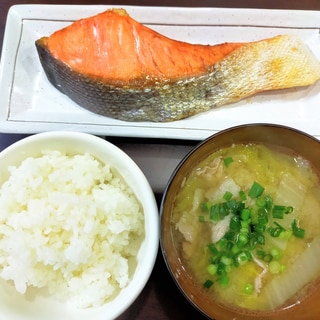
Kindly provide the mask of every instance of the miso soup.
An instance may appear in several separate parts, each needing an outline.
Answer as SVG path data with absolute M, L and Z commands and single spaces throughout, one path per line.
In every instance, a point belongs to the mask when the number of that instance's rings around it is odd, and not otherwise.
M 268 311 L 290 306 L 297 302 L 319 277 L 320 273 L 320 192 L 319 178 L 307 160 L 300 157 L 278 151 L 260 144 L 238 144 L 215 152 L 193 169 L 185 180 L 176 198 L 172 215 L 177 245 L 181 251 L 185 266 L 192 274 L 204 291 L 221 304 L 231 308 L 247 310 L 251 312 Z

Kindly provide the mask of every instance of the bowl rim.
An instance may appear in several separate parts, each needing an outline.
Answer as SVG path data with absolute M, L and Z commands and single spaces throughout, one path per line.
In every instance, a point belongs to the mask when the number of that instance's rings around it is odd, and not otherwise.
M 168 192 L 168 188 L 173 179 L 177 172 L 180 168 L 187 160 L 190 156 L 205 144 L 212 140 L 217 138 L 222 135 L 226 134 L 228 132 L 237 130 L 243 128 L 255 127 L 276 128 L 282 129 L 294 132 L 294 133 L 302 135 L 317 142 L 320 142 L 320 140 L 310 134 L 298 129 L 289 126 L 278 124 L 266 123 L 260 122 L 262 123 L 251 123 L 238 125 L 227 128 L 214 133 L 198 143 L 190 150 L 188 152 L 177 165 L 174 170 L 170 176 L 166 186 L 163 194 Z M 161 209 L 160 212 L 161 214 Z
M 310 134 L 295 128 L 289 126 L 278 124 L 260 122 L 262 123 L 250 123 L 233 126 L 214 133 L 205 139 L 201 141 L 196 145 L 186 154 L 173 171 L 165 187 L 159 208 L 160 220 L 160 249 L 167 268 L 175 284 L 181 293 L 186 299 L 198 312 L 206 317 L 209 317 L 205 310 L 202 310 L 200 305 L 196 304 L 195 302 L 188 294 L 180 284 L 180 282 L 177 278 L 168 258 L 168 255 L 164 241 L 164 214 L 165 204 L 172 185 L 175 178 L 181 169 L 188 161 L 190 157 L 205 145 L 211 141 L 219 138 L 220 136 L 232 131 L 235 131 L 247 128 L 256 128 L 261 127 L 269 129 L 275 128 L 281 130 L 291 131 L 293 134 L 298 135 L 315 143 L 320 145 L 320 140 Z M 295 309 L 295 306 L 281 310 L 280 309 L 280 314 L 287 316 L 284 313 L 291 309 Z M 262 313 L 252 314 L 251 318 L 260 319 Z M 227 308 L 223 305 L 217 304 L 217 307 L 223 309 L 228 312 Z M 238 315 L 232 311 L 228 315 L 233 317 Z M 264 315 L 267 315 L 267 311 Z
M 157 257 L 159 246 L 160 224 L 158 207 L 154 193 L 148 180 L 140 168 L 132 158 L 117 146 L 103 138 L 87 133 L 75 131 L 61 131 L 57 130 L 37 133 L 23 138 L 15 142 L 4 149 L 0 153 L 0 162 L 8 156 L 8 157 L 17 152 L 22 152 L 21 158 L 27 153 L 25 157 L 30 156 L 26 150 L 34 144 L 42 143 L 46 141 L 58 141 L 62 139 L 67 139 L 76 143 L 84 142 L 86 145 L 91 144 L 95 145 L 87 153 L 91 153 L 93 149 L 98 150 L 100 147 L 103 151 L 99 152 L 99 160 L 103 162 L 100 158 L 104 154 L 110 154 L 118 160 L 112 164 L 133 191 L 143 207 L 144 219 L 145 237 L 141 245 L 137 256 L 140 263 L 138 263 L 130 281 L 126 287 L 121 290 L 117 297 L 98 308 L 89 308 L 94 314 L 96 319 L 113 319 L 119 316 L 123 313 L 134 303 L 145 287 L 152 273 Z M 139 196 L 133 186 L 134 180 L 140 181 L 139 186 Z M 90 311 L 81 309 L 85 315 L 83 319 L 90 317 Z M 76 319 L 81 319 L 79 309 L 73 309 L 76 314 Z M 125 174 L 130 173 L 130 181 L 129 183 Z M 97 158 L 95 154 L 92 155 Z M 72 153 L 78 153 L 77 151 Z

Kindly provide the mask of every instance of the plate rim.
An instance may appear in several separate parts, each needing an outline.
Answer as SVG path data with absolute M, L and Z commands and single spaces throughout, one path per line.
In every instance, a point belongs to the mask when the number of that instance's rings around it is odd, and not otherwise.
M 29 134 L 51 130 L 71 130 L 82 131 L 94 134 L 103 135 L 128 137 L 159 138 L 193 140 L 201 140 L 218 131 L 217 129 L 188 128 L 183 121 L 177 121 L 175 126 L 167 128 L 166 123 L 156 123 L 150 122 L 136 123 L 119 121 L 114 124 L 101 125 L 92 123 L 82 123 L 34 121 L 9 120 L 10 104 L 12 85 L 15 69 L 15 61 L 9 58 L 17 55 L 22 34 L 22 24 L 24 19 L 38 19 L 52 21 L 60 21 L 64 17 L 65 21 L 73 21 L 81 15 L 85 17 L 120 5 L 52 5 L 48 4 L 40 5 L 35 4 L 31 5 L 25 5 L 14 5 L 9 8 L 5 29 L 0 65 L 0 89 L 3 93 L 0 97 L 0 131 L 4 133 L 24 133 Z M 144 16 L 147 9 L 153 17 L 155 12 L 159 20 L 165 16 L 168 23 L 183 24 L 187 16 L 192 16 L 196 18 L 191 25 L 222 25 L 218 20 L 216 24 L 211 20 L 207 22 L 202 20 L 202 16 L 212 15 L 213 19 L 220 16 L 226 18 L 223 24 L 229 26 L 250 26 L 275 27 L 320 29 L 320 11 L 303 10 L 237 8 L 197 7 L 184 7 L 134 6 L 121 6 L 137 18 Z M 8 39 L 12 31 L 19 35 L 10 40 L 10 46 Z M 50 19 L 44 19 L 43 12 L 47 12 L 50 9 Z M 155 24 L 154 20 L 149 18 L 141 23 Z M 283 19 L 284 15 L 291 18 Z M 170 9 L 170 15 L 167 14 Z

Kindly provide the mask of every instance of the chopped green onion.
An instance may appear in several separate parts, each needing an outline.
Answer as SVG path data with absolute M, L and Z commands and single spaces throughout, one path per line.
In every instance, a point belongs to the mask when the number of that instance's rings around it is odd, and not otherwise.
M 225 270 L 227 273 L 231 272 L 233 268 L 233 264 L 231 265 L 227 265 L 225 268 Z
M 252 223 L 252 225 L 254 225 L 258 224 L 258 210 L 255 209 L 257 208 L 250 208 L 250 216 Z
M 231 192 L 227 191 L 226 191 L 223 197 L 223 199 L 227 200 L 227 201 L 231 199 L 233 195 Z
M 241 227 L 240 232 L 245 232 L 249 233 L 250 225 L 251 222 L 250 219 L 246 219 L 248 220 L 241 220 L 240 225 L 241 223 Z
M 243 290 L 245 294 L 250 295 L 254 292 L 254 286 L 252 284 L 248 283 L 246 285 L 245 283 Z
M 269 263 L 270 262 L 274 259 L 273 258 L 271 254 L 266 253 L 263 258 L 264 261 Z
M 231 218 L 229 226 L 231 230 L 240 231 L 241 226 L 241 222 L 239 216 L 236 216 L 236 215 Z
M 207 272 L 208 271 L 210 275 L 213 275 L 217 273 L 217 265 L 213 264 L 209 264 L 207 268 Z
M 211 206 L 209 202 L 203 202 L 205 203 L 201 203 L 200 208 L 201 206 L 201 211 L 203 212 L 207 212 L 209 211 Z
M 287 206 L 284 213 L 287 214 L 289 214 L 293 212 L 294 208 L 291 206 Z
M 268 216 L 269 215 L 265 214 L 262 210 L 258 210 L 260 211 L 258 215 L 258 223 L 253 225 L 253 227 L 255 231 L 263 234 L 266 231 L 268 222 L 269 221 Z
M 260 259 L 264 259 L 265 255 L 266 255 L 266 252 L 262 250 L 256 250 L 256 254 Z
M 232 254 L 234 255 L 238 254 L 241 250 L 237 244 L 234 244 L 231 249 Z
M 268 212 L 264 209 L 266 208 L 259 208 L 258 213 L 258 224 L 263 225 L 267 225 L 268 221 L 269 223 Z
M 305 232 L 305 230 L 299 227 L 297 222 L 296 219 L 294 219 L 291 225 L 292 227 L 293 235 L 296 237 L 300 238 L 304 238 Z
M 248 234 L 246 233 L 240 233 L 237 241 L 238 246 L 242 247 L 246 244 L 247 244 L 249 240 L 248 238 Z
M 284 214 L 288 214 L 293 212 L 293 207 L 291 206 L 278 205 L 274 205 L 272 210 L 272 214 L 273 218 L 279 219 L 283 219 L 284 218 Z
M 253 234 L 255 233 L 251 234 L 248 245 L 248 248 L 251 250 L 255 249 L 258 244 L 258 242 L 257 237 Z
M 208 289 L 212 286 L 214 282 L 213 281 L 208 279 L 208 280 L 205 281 L 203 285 L 204 287 Z
M 210 251 L 213 255 L 215 255 L 219 253 L 219 251 L 213 243 L 212 243 L 208 245 L 208 247 Z
M 220 261 L 226 266 L 227 266 L 232 264 L 232 259 L 228 257 L 224 256 L 222 256 Z
M 264 233 L 266 229 L 266 224 L 262 223 L 259 223 L 254 225 L 254 230 L 259 233 Z
M 248 220 L 250 217 L 250 209 L 246 208 L 242 210 L 241 213 L 241 219 L 244 220 Z
M 237 210 L 239 206 L 239 203 L 234 199 L 229 199 L 229 201 L 228 201 L 224 204 L 226 209 L 230 211 L 232 211 L 232 213 L 235 213 Z
M 246 201 L 247 198 L 245 192 L 241 190 L 240 192 L 239 190 L 239 195 L 241 200 L 244 201 Z
M 228 241 L 227 239 L 223 237 L 224 238 L 221 238 L 218 242 L 218 244 L 221 250 L 226 249 L 227 247 Z
M 228 274 L 235 268 L 237 268 L 253 260 L 253 253 L 259 259 L 268 265 L 270 272 L 276 274 L 284 271 L 286 267 L 281 264 L 281 250 L 276 247 L 270 248 L 266 246 L 267 233 L 273 237 L 277 237 L 282 240 L 288 240 L 294 234 L 296 237 L 303 238 L 306 231 L 298 226 L 298 222 L 294 219 L 290 228 L 286 229 L 274 220 L 284 219 L 284 215 L 292 212 L 294 207 L 283 205 L 274 205 L 271 195 L 263 195 L 264 189 L 259 183 L 254 182 L 247 194 L 241 190 L 235 198 L 232 192 L 228 191 L 224 193 L 222 202 L 213 203 L 209 201 L 201 203 L 200 208 L 203 213 L 198 215 L 199 222 L 205 223 L 207 222 L 212 223 L 222 221 L 226 216 L 231 215 L 229 226 L 222 237 L 215 243 L 209 243 L 207 249 L 208 259 L 207 272 L 212 279 L 205 280 L 204 287 L 209 288 L 216 282 L 226 286 L 230 283 Z M 247 283 L 244 288 L 244 292 L 248 294 L 252 293 L 254 289 L 251 284 Z M 248 201 L 247 196 L 253 199 Z
M 283 219 L 284 217 L 284 210 L 275 210 L 273 207 L 272 216 L 273 218 L 278 219 Z
M 232 157 L 226 157 L 228 158 L 224 158 L 223 161 L 225 166 L 228 167 L 229 167 L 229 166 L 233 161 L 234 163 L 234 161 Z
M 217 268 L 217 274 L 221 276 L 225 275 L 226 273 L 226 266 L 222 263 L 220 263 L 222 262 L 218 263 Z
M 260 245 L 264 245 L 265 243 L 265 236 L 262 234 L 258 234 L 257 238 L 258 242 Z
M 210 211 L 210 219 L 214 221 L 218 221 L 222 220 L 220 218 L 220 206 L 218 204 L 214 204 L 216 205 L 211 206 Z
M 258 182 L 254 182 L 250 189 L 248 194 L 250 198 L 258 198 L 264 191 L 264 187 L 261 186 Z
M 229 283 L 229 277 L 226 275 L 222 275 L 224 276 L 221 276 L 218 280 L 221 285 L 227 286 Z
M 279 261 L 272 260 L 269 264 L 269 269 L 271 274 L 278 274 L 284 271 L 286 268 L 285 266 L 279 263 Z
M 265 198 L 265 207 L 268 211 L 272 209 L 273 205 L 273 200 L 271 196 L 270 195 L 266 195 Z
M 281 258 L 281 254 L 279 249 L 277 248 L 272 248 L 270 252 L 270 253 L 272 256 L 274 260 L 279 260 Z
M 256 200 L 256 205 L 261 208 L 266 206 L 266 202 L 265 198 L 260 198 L 259 196 Z
M 274 223 L 277 227 L 283 231 L 285 231 L 285 228 L 281 226 L 278 222 L 274 221 Z
M 279 237 L 282 232 L 282 229 L 278 227 L 269 227 L 268 230 L 267 230 L 271 237 L 275 237 L 273 238 Z
M 286 206 L 282 205 L 274 205 L 273 208 L 272 212 L 273 210 L 273 212 L 276 211 L 283 211 L 284 212 L 286 208 Z
M 236 257 L 236 260 L 235 261 L 237 265 L 243 265 L 247 263 L 250 259 L 250 258 L 246 252 L 242 251 L 243 252 L 238 253 Z
M 226 232 L 224 236 L 227 240 L 232 242 L 233 241 L 236 239 L 236 233 L 233 231 L 230 230 Z

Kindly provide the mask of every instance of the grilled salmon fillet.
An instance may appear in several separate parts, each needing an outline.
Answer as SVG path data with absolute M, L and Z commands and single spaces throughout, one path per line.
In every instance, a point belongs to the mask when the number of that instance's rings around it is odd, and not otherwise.
M 179 120 L 210 109 L 235 102 L 262 91 L 310 85 L 320 79 L 320 64 L 310 50 L 295 36 L 285 35 L 250 43 L 226 43 L 215 45 L 192 44 L 171 39 L 147 27 L 131 18 L 124 9 L 112 9 L 88 18 L 79 20 L 47 37 L 43 37 L 35 41 L 41 63 L 49 81 L 58 89 L 82 107 L 101 115 L 128 121 L 146 121 L 161 122 Z

